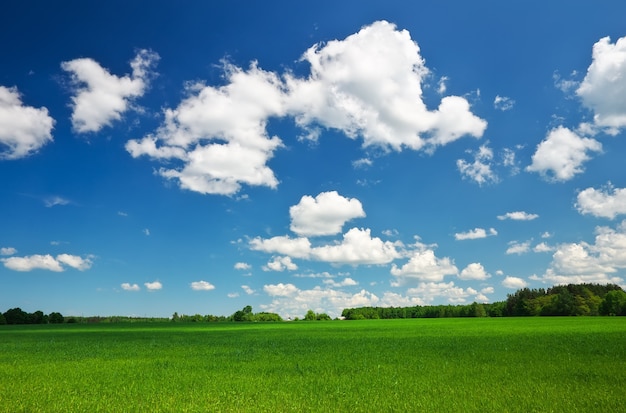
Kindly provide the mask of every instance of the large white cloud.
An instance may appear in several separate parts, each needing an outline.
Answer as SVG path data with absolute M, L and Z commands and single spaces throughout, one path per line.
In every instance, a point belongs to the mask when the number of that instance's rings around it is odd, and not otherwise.
M 156 53 L 146 50 L 140 50 L 131 62 L 132 74 L 121 77 L 112 74 L 91 58 L 81 58 L 61 63 L 62 70 L 70 72 L 75 94 L 72 98 L 73 112 L 71 118 L 73 127 L 78 133 L 96 132 L 105 126 L 109 126 L 115 121 L 121 119 L 123 113 L 127 111 L 132 100 L 143 95 L 147 87 L 153 65 L 158 61 L 159 57 Z
M 615 188 L 609 183 L 605 189 L 588 188 L 578 193 L 576 206 L 579 212 L 583 214 L 590 214 L 599 217 L 614 219 L 617 215 L 626 214 L 626 188 Z
M 5 267 L 12 270 L 26 272 L 38 269 L 60 272 L 65 271 L 65 266 L 73 268 L 82 271 L 89 269 L 93 263 L 91 257 L 83 258 L 82 257 L 68 254 L 59 254 L 56 258 L 49 254 L 43 255 L 36 254 L 36 255 L 21 257 L 12 257 L 0 259 L 3 263 Z
M 436 110 L 429 111 L 422 98 L 422 84 L 428 72 L 418 46 L 406 30 L 397 30 L 394 25 L 385 21 L 378 21 L 343 40 L 336 40 L 311 47 L 301 58 L 311 65 L 311 75 L 306 79 L 299 79 L 292 76 L 286 76 L 289 93 L 289 110 L 296 118 L 297 123 L 304 128 L 326 127 L 341 130 L 351 138 L 362 137 L 366 146 L 377 146 L 399 150 L 405 147 L 418 150 L 427 147 L 432 150 L 437 146 L 449 143 L 464 135 L 481 137 L 487 125 L 485 121 L 472 114 L 467 100 L 457 96 L 444 97 Z
M 412 280 L 432 282 L 439 282 L 443 280 L 446 275 L 458 275 L 458 269 L 454 264 L 453 260 L 447 257 L 441 258 L 437 257 L 432 249 L 419 249 L 414 251 L 408 262 L 401 267 L 399 267 L 395 264 L 392 265 L 391 274 L 396 277 L 399 285 L 403 285 Z
M 278 137 L 269 137 L 265 127 L 269 118 L 280 116 L 284 113 L 284 98 L 282 82 L 276 74 L 261 70 L 254 62 L 247 71 L 225 63 L 227 85 L 214 87 L 197 84 L 187 85 L 188 96 L 174 109 L 166 109 L 164 122 L 155 133 L 138 140 L 130 140 L 125 147 L 133 157 L 147 156 L 157 160 L 167 160 L 178 163 L 177 167 L 161 168 L 158 173 L 167 178 L 176 180 L 182 188 L 206 194 L 232 195 L 238 192 L 243 184 L 275 188 L 279 184 L 273 172 L 267 165 L 274 152 L 282 143 Z
M 311 47 L 301 58 L 310 64 L 310 75 L 301 79 L 290 72 L 282 75 L 260 69 L 254 61 L 247 71 L 225 62 L 226 84 L 218 88 L 195 82 L 187 86 L 188 96 L 176 108 L 164 110 L 164 122 L 154 133 L 127 143 L 126 148 L 133 157 L 146 156 L 159 161 L 169 161 L 168 166 L 160 169 L 159 174 L 166 178 L 175 180 L 183 188 L 206 194 L 234 195 L 245 185 L 276 187 L 279 181 L 267 164 L 282 143 L 280 137 L 269 137 L 266 127 L 270 119 L 290 116 L 312 138 L 319 136 L 322 127 L 335 129 L 354 139 L 361 137 L 364 145 L 396 150 L 403 148 L 433 150 L 466 135 L 481 137 L 488 123 L 471 113 L 468 101 L 460 96 L 445 96 L 435 110 L 428 110 L 422 98 L 422 84 L 427 71 L 418 47 L 407 31 L 399 30 L 391 23 L 377 22 L 346 38 Z
M 596 227 L 595 243 L 591 244 L 585 242 L 558 244 L 549 268 L 542 276 L 533 276 L 532 279 L 552 284 L 587 283 L 614 283 L 625 286 L 624 279 L 618 275 L 622 269 L 626 269 L 626 221 L 618 225 L 615 229 L 607 227 Z
M 615 131 L 620 128 L 626 127 L 626 80 L 626 37 L 619 38 L 614 45 L 607 36 L 594 43 L 592 55 L 593 60 L 587 71 L 586 76 L 576 91 L 577 95 L 582 99 L 583 104 L 594 112 L 594 121 L 597 126 L 608 128 Z
M 536 151 L 532 157 L 532 163 L 525 170 L 539 173 L 548 179 L 554 181 L 566 181 L 572 179 L 575 175 L 584 172 L 583 164 L 591 158 L 589 152 L 602 152 L 602 147 L 601 143 L 594 139 L 581 137 L 566 127 L 560 126 L 549 132 L 546 138 L 537 147 Z
M 55 122 L 48 114 L 47 107 L 37 108 L 23 105 L 20 95 L 16 87 L 10 88 L 0 86 L 0 159 L 17 159 L 31 155 L 47 143 L 53 140 L 51 133 Z
M 319 193 L 315 198 L 307 195 L 303 196 L 298 204 L 291 207 L 289 211 L 291 218 L 291 230 L 301 236 L 309 236 L 332 235 L 340 233 L 345 222 L 355 218 L 365 217 L 365 213 L 359 200 L 355 198 L 346 198 L 340 195 L 335 191 Z

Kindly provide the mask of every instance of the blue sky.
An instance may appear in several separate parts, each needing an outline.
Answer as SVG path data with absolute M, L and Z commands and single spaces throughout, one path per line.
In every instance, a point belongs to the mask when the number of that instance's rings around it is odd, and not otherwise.
M 14 307 L 77 315 L 169 316 L 173 313 L 228 315 L 245 306 L 299 318 L 309 309 L 337 316 L 344 307 L 419 305 L 500 301 L 519 288 L 583 282 L 616 283 L 626 287 L 626 171 L 623 160 L 626 146 L 626 5 L 619 1 L 577 2 L 387 2 L 247 2 L 64 2 L 62 7 L 38 1 L 5 4 L 0 34 L 0 311 Z

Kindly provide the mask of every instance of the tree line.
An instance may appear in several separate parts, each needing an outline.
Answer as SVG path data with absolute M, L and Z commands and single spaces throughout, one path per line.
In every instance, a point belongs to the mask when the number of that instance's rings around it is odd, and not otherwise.
M 620 286 L 613 284 L 571 284 L 567 285 L 535 289 L 524 288 L 507 295 L 507 300 L 487 304 L 474 302 L 466 305 L 437 305 L 402 307 L 364 307 L 343 309 L 341 318 L 349 320 L 370 319 L 419 318 L 469 317 L 550 316 L 594 316 L 603 315 L 626 316 L 626 293 Z M 65 317 L 56 311 L 46 315 L 41 311 L 29 313 L 19 308 L 12 308 L 0 314 L 0 324 L 49 324 L 74 323 L 154 322 L 278 322 L 284 320 L 277 313 L 265 312 L 254 313 L 249 305 L 228 316 L 202 315 L 180 315 L 176 312 L 169 318 L 129 317 L 124 316 L 96 317 Z M 316 313 L 309 309 L 302 319 L 296 317 L 293 321 L 315 321 L 332 320 L 326 313 Z
M 626 316 L 626 294 L 619 285 L 611 284 L 570 284 L 563 286 L 556 286 L 546 289 L 532 289 L 526 288 L 518 290 L 513 294 L 507 294 L 507 300 L 486 304 L 476 302 L 466 305 L 442 305 L 399 307 L 371 307 L 347 308 L 343 310 L 342 317 L 349 320 L 368 319 L 415 318 L 472 317 L 544 316 L 590 316 L 607 315 Z

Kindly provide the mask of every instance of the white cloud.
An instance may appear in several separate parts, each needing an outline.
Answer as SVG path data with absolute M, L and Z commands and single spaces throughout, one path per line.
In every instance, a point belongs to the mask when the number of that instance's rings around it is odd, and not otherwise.
M 457 304 L 465 302 L 468 296 L 472 295 L 471 292 L 455 285 L 453 281 L 447 283 L 439 282 L 420 282 L 417 287 L 407 289 L 407 295 L 411 297 L 416 297 L 425 304 L 429 304 L 439 298 L 443 298 L 450 303 Z M 477 293 L 474 290 L 473 293 Z
M 61 206 L 70 204 L 72 202 L 71 201 L 60 196 L 51 196 L 44 199 L 44 205 L 48 208 L 50 208 L 55 206 L 62 205 Z
M 495 109 L 502 111 L 507 111 L 511 109 L 512 109 L 515 104 L 515 100 L 511 99 L 512 98 L 497 95 L 496 96 L 493 103 Z
M 268 118 L 284 115 L 283 85 L 276 74 L 259 69 L 254 62 L 247 71 L 225 63 L 225 68 L 227 84 L 218 88 L 197 84 L 187 85 L 188 96 L 174 109 L 166 109 L 164 113 L 165 119 L 154 135 L 148 135 L 141 140 L 130 140 L 125 147 L 134 158 L 145 155 L 156 160 L 167 160 L 169 165 L 177 162 L 179 166 L 169 169 L 161 168 L 158 173 L 165 178 L 177 180 L 181 188 L 205 194 L 233 195 L 239 191 L 242 184 L 275 188 L 279 183 L 267 163 L 276 149 L 283 145 L 279 137 L 269 137 L 266 130 Z
M 301 60 L 310 63 L 310 76 L 301 79 L 289 72 L 282 76 L 260 69 L 254 61 L 247 71 L 225 62 L 226 85 L 214 88 L 197 82 L 186 87 L 188 95 L 175 109 L 164 109 L 164 120 L 154 133 L 128 142 L 125 149 L 134 157 L 147 156 L 155 160 L 169 162 L 157 172 L 164 178 L 175 180 L 181 188 L 206 194 L 235 195 L 243 185 L 277 187 L 279 181 L 267 164 L 282 143 L 278 137 L 269 137 L 265 128 L 270 118 L 293 117 L 307 139 L 318 139 L 322 128 L 338 129 L 351 139 L 362 137 L 364 147 L 373 146 L 400 151 L 404 148 L 429 151 L 468 135 L 480 138 L 488 123 L 474 115 L 467 100 L 458 96 L 444 96 L 436 110 L 428 110 L 422 98 L 422 82 L 428 73 L 418 47 L 406 30 L 398 31 L 393 24 L 381 20 L 344 39 L 316 45 L 306 51 Z
M 150 236 L 150 230 L 147 228 L 146 228 L 141 231 L 145 234 L 143 235 Z
M 247 295 L 253 295 L 256 291 L 247 285 L 242 285 L 241 287 Z
M 504 287 L 512 289 L 520 289 L 524 288 L 528 285 L 526 281 L 519 277 L 507 276 L 501 283 Z
M 120 77 L 111 74 L 97 62 L 89 58 L 82 58 L 64 62 L 61 65 L 62 69 L 70 73 L 75 94 L 72 98 L 73 112 L 71 118 L 73 127 L 78 133 L 97 132 L 104 126 L 110 126 L 113 122 L 122 118 L 122 114 L 127 111 L 132 100 L 143 95 L 147 87 L 152 68 L 159 58 L 156 53 L 146 50 L 140 50 L 131 62 L 132 74 Z
M 27 272 L 33 270 L 39 269 L 57 272 L 66 271 L 64 265 L 82 271 L 89 269 L 92 264 L 91 258 L 80 258 L 82 257 L 66 254 L 59 254 L 56 258 L 48 254 L 44 255 L 36 255 L 21 257 L 13 257 L 0 259 L 3 262 L 5 267 L 17 271 Z
M 467 267 L 462 270 L 458 277 L 459 279 L 466 280 L 485 280 L 491 277 L 485 270 L 481 263 L 470 263 Z
M 518 174 L 520 170 L 519 163 L 516 159 L 516 153 L 514 149 L 508 148 L 504 148 L 502 152 L 502 165 L 510 169 L 510 174 L 513 176 Z
M 594 245 L 585 242 L 569 243 L 558 245 L 550 266 L 543 276 L 534 276 L 530 278 L 546 283 L 557 284 L 582 283 L 613 283 L 625 286 L 624 279 L 616 275 L 622 270 L 626 268 L 626 220 L 614 229 L 607 227 L 597 227 Z
M 138 291 L 140 290 L 140 286 L 138 284 L 122 283 L 121 286 L 122 289 L 126 291 Z
M 462 233 L 455 233 L 455 239 L 458 240 L 479 239 L 497 235 L 497 231 L 493 228 L 490 228 L 488 231 L 482 228 L 475 228 L 475 229 Z
M 408 31 L 396 29 L 395 25 L 380 20 L 343 40 L 336 40 L 313 46 L 302 56 L 302 60 L 310 63 L 311 73 L 308 79 L 298 79 L 290 75 L 286 76 L 289 98 L 289 110 L 295 116 L 297 124 L 307 130 L 315 130 L 318 125 L 343 131 L 350 138 L 362 137 L 364 146 L 377 146 L 387 149 L 400 150 L 404 147 L 416 150 L 424 148 L 432 151 L 437 146 L 446 144 L 466 135 L 481 137 L 488 123 L 471 113 L 468 100 L 457 96 L 448 96 L 443 98 L 437 110 L 429 111 L 422 98 L 422 82 L 429 71 L 425 65 L 418 45 L 412 40 Z
M 161 290 L 163 286 L 161 282 L 157 281 L 153 281 L 155 282 L 148 282 L 144 283 L 145 287 L 149 290 L 147 291 L 156 291 Z
M 214 290 L 215 286 L 209 282 L 201 280 L 200 281 L 196 281 L 191 283 L 190 285 L 193 290 L 198 291 L 207 291 Z
M 459 170 L 463 178 L 467 178 L 482 186 L 484 184 L 499 182 L 499 178 L 493 170 L 492 168 L 493 158 L 493 153 L 492 149 L 483 144 L 474 154 L 474 161 L 471 163 L 459 158 L 456 163 Z
M 571 179 L 577 174 L 584 172 L 583 163 L 590 159 L 589 152 L 602 152 L 602 147 L 601 143 L 594 139 L 581 137 L 569 129 L 562 126 L 550 131 L 547 136 L 537 147 L 536 151 L 532 157 L 532 164 L 525 169 L 530 172 L 538 172 L 547 179 L 554 181 L 566 181 Z
M 239 297 L 239 293 L 235 293 L 237 292 L 233 293 L 228 293 L 227 296 L 229 298 L 235 298 Z
M 440 258 L 436 257 L 432 249 L 415 250 L 408 262 L 399 268 L 396 264 L 392 264 L 391 274 L 398 279 L 398 284 L 402 285 L 412 280 L 438 282 L 443 280 L 446 275 L 458 275 L 458 270 L 453 261 L 449 257 Z
M 311 258 L 320 261 L 336 264 L 362 265 L 377 264 L 386 264 L 401 256 L 396 248 L 396 244 L 388 241 L 383 241 L 377 237 L 371 237 L 370 229 L 366 229 L 352 228 L 344 235 L 341 243 L 316 247 L 311 250 Z
M 316 312 L 325 312 L 332 317 L 339 316 L 343 308 L 350 307 L 348 308 L 376 305 L 380 300 L 376 295 L 364 290 L 362 290 L 354 294 L 339 290 L 328 288 L 315 287 L 309 290 L 300 290 L 292 284 L 280 284 L 276 285 L 268 285 L 264 286 L 264 291 L 273 298 L 271 303 L 260 307 L 265 311 L 277 312 L 284 317 L 301 317 L 310 309 Z
M 93 264 L 90 258 L 83 258 L 79 256 L 72 255 L 66 254 L 61 254 L 56 257 L 58 262 L 79 270 L 82 271 L 89 269 Z
M 255 250 L 289 256 L 293 258 L 298 258 L 331 263 L 340 265 L 344 264 L 355 265 L 387 264 L 400 256 L 395 243 L 384 241 L 377 237 L 371 237 L 370 229 L 353 228 L 344 234 L 341 242 L 313 247 L 307 238 L 299 238 L 293 239 L 286 236 L 279 236 L 268 239 L 255 238 L 250 241 L 250 249 Z
M 337 288 L 349 286 L 355 286 L 359 284 L 358 282 L 353 279 L 349 277 L 348 277 L 343 280 L 339 282 L 337 282 L 332 279 L 325 279 L 324 278 L 323 283 L 333 288 Z
M 362 168 L 366 168 L 372 166 L 373 164 L 372 160 L 368 158 L 362 158 L 352 162 L 353 167 L 356 169 Z
M 287 256 L 283 256 L 281 257 L 275 257 L 263 267 L 263 271 L 276 271 L 281 272 L 285 270 L 292 271 L 297 270 L 298 266 L 292 262 L 291 257 Z
M 237 262 L 234 266 L 235 269 L 244 271 L 247 270 L 251 269 L 251 265 L 247 263 L 241 262 Z
M 0 85 L 0 159 L 19 159 L 33 154 L 47 143 L 53 140 L 51 133 L 55 122 L 48 114 L 47 107 L 37 108 L 23 105 L 17 87 L 9 88 Z
M 289 283 L 287 284 L 280 283 L 273 285 L 264 285 L 263 289 L 268 295 L 273 296 L 278 296 L 283 297 L 288 296 L 292 296 L 298 292 L 298 288 L 294 285 Z
M 609 181 L 606 188 L 600 189 L 588 188 L 578 193 L 576 207 L 581 214 L 590 214 L 597 217 L 613 219 L 618 215 L 626 214 L 626 188 L 614 188 Z
M 547 243 L 543 242 L 537 244 L 533 249 L 534 252 L 540 253 L 545 252 L 549 252 L 554 251 L 554 247 L 549 246 Z
M 508 219 L 513 220 L 517 220 L 526 221 L 533 220 L 539 217 L 539 215 L 525 212 L 526 211 L 515 211 L 513 212 L 508 212 L 502 215 L 496 216 L 500 220 L 506 220 Z
M 626 127 L 626 86 L 626 37 L 619 38 L 613 45 L 608 37 L 604 37 L 594 44 L 592 54 L 593 60 L 587 71 L 586 76 L 576 91 L 577 95 L 581 98 L 583 105 L 594 111 L 594 121 L 597 126 L 609 128 L 609 133 L 616 133 L 617 129 Z
M 17 253 L 17 249 L 16 249 L 12 247 L 3 247 L 1 248 L 0 249 L 0 255 L 7 256 L 13 255 Z
M 310 256 L 312 247 L 310 241 L 306 238 L 291 238 L 287 236 L 278 236 L 267 239 L 263 239 L 259 237 L 253 239 L 249 242 L 251 250 L 262 251 L 268 253 L 273 253 L 290 256 L 293 258 L 309 258 Z
M 298 235 L 305 236 L 333 235 L 341 232 L 343 226 L 346 222 L 355 218 L 366 217 L 361 202 L 355 198 L 346 198 L 340 195 L 335 191 L 319 193 L 315 198 L 307 195 L 303 196 L 298 204 L 290 207 L 289 211 L 291 219 L 291 224 L 290 229 Z
M 506 254 L 510 254 L 508 255 L 515 254 L 520 255 L 526 253 L 530 251 L 530 241 L 521 242 L 515 241 L 511 241 L 513 242 L 509 242 L 509 246 L 506 251 Z

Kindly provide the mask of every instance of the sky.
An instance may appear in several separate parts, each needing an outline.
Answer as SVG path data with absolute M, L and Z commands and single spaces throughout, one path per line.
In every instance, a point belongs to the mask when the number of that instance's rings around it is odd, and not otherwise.
M 15 307 L 80 316 L 113 315 L 168 317 L 175 313 L 229 315 L 244 307 L 300 318 L 310 309 L 337 317 L 344 308 L 367 306 L 409 306 L 501 301 L 519 288 L 544 288 L 567 283 L 626 283 L 626 3 L 619 1 L 441 1 L 435 2 L 377 1 L 195 1 L 183 2 L 110 0 L 105 2 L 12 1 L 4 5 L 0 37 L 0 312 Z

